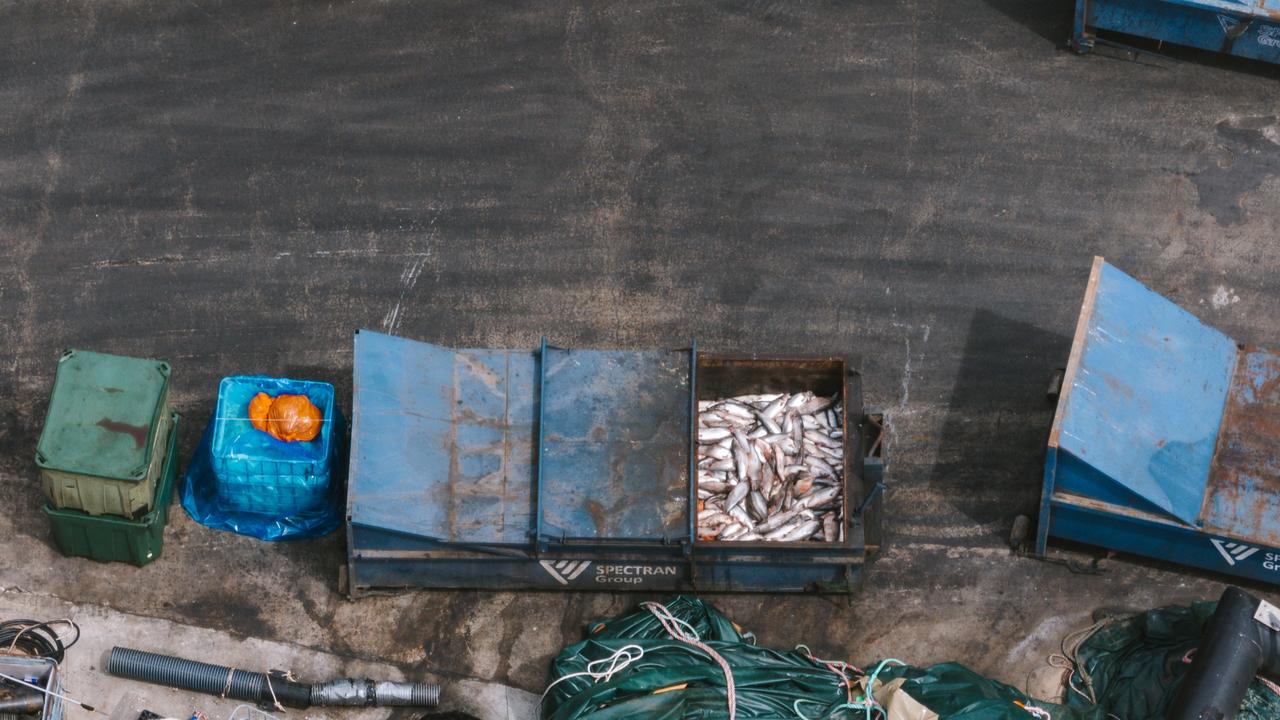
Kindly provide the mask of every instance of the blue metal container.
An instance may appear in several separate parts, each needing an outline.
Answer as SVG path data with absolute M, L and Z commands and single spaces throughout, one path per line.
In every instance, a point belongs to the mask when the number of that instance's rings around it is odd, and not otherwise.
M 1097 31 L 1111 31 L 1273 63 L 1280 63 L 1280 0 L 1077 0 L 1071 47 L 1080 52 L 1089 52 L 1098 41 Z
M 356 333 L 352 441 L 348 495 L 348 590 L 353 596 L 373 590 L 409 588 L 563 589 L 849 591 L 857 586 L 869 546 L 878 544 L 878 526 L 870 526 L 882 475 L 878 451 L 863 463 L 873 437 L 863 420 L 860 379 L 843 358 L 760 359 L 707 357 L 695 349 L 634 351 L 566 349 L 545 345 L 535 350 L 451 349 L 367 331 Z M 695 539 L 695 438 L 697 399 L 744 393 L 803 390 L 843 394 L 846 411 L 846 517 L 851 518 L 843 542 L 750 543 L 706 542 Z
M 1096 257 L 1086 293 L 1048 445 L 1036 548 L 1043 555 L 1049 536 L 1058 537 L 1269 582 L 1280 582 L 1280 383 L 1280 353 L 1242 346 Z

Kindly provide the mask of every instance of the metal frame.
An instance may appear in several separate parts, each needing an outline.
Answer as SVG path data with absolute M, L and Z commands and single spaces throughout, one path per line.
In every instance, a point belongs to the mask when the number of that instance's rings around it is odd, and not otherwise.
M 353 596 L 418 587 L 429 588 L 682 591 L 815 592 L 851 593 L 861 585 L 863 566 L 879 544 L 878 510 L 883 498 L 883 457 L 864 459 L 863 454 L 880 446 L 869 440 L 870 425 L 862 407 L 860 376 L 848 358 L 832 357 L 783 358 L 702 355 L 695 340 L 689 343 L 688 508 L 696 507 L 696 440 L 698 388 L 703 379 L 701 361 L 839 361 L 846 418 L 845 541 L 836 543 L 733 543 L 699 542 L 696 537 L 696 512 L 687 512 L 687 536 L 643 543 L 581 539 L 569 544 L 549 535 L 541 514 L 545 503 L 542 463 L 531 471 L 533 512 L 527 546 L 496 546 L 434 539 L 388 528 L 359 524 L 348 514 L 348 553 L 344 591 Z M 545 371 L 539 366 L 536 436 L 540 453 L 545 446 Z M 549 345 L 544 337 L 539 345 L 538 364 L 542 365 Z M 359 434 L 360 416 L 353 418 L 353 438 Z M 871 538 L 876 547 L 866 547 Z

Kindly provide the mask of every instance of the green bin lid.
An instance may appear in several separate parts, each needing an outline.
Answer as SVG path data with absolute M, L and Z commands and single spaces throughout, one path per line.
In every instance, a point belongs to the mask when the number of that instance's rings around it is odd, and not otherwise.
M 149 467 L 153 435 L 161 417 L 171 367 L 166 362 L 75 350 L 68 350 L 60 358 L 44 427 L 36 451 L 36 462 L 41 468 L 112 479 L 139 481 L 145 479 Z

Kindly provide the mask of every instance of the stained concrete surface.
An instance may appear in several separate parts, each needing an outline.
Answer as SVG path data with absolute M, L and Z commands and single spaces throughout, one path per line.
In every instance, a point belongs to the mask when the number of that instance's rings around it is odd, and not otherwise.
M 1008 555 L 1002 542 L 1014 515 L 1035 507 L 1041 454 L 1052 410 L 1043 393 L 1052 369 L 1064 365 L 1092 254 L 1108 259 L 1244 343 L 1280 337 L 1279 87 L 1270 68 L 1186 52 L 1138 62 L 1064 52 L 1071 3 L 1045 0 L 879 0 L 815 3 L 722 0 L 714 3 L 211 3 L 89 2 L 0 4 L 0 332 L 8 351 L 0 367 L 1 586 L 441 676 L 493 680 L 539 691 L 551 656 L 592 618 L 631 609 L 640 596 L 604 594 L 429 592 L 348 602 L 334 591 L 342 539 L 275 546 L 205 529 L 175 512 L 161 560 L 142 569 L 61 558 L 52 547 L 31 458 L 59 350 L 71 346 L 172 360 L 184 458 L 192 451 L 222 375 L 254 371 L 333 381 L 349 410 L 352 331 L 364 327 L 456 346 L 532 346 L 543 333 L 561 345 L 647 347 L 687 342 L 718 352 L 853 352 L 863 356 L 867 399 L 888 413 L 887 547 L 853 600 L 762 595 L 718 596 L 715 601 L 770 645 L 808 644 L 819 654 L 862 662 L 887 654 L 919 663 L 955 659 L 1018 685 L 1095 605 L 1149 606 L 1217 595 L 1223 578 L 1121 557 L 1095 577 Z
M 49 596 L 0 588 L 0 618 L 74 618 L 80 630 L 80 639 L 65 624 L 56 627 L 71 646 L 60 669 L 64 678 L 61 693 L 72 700 L 89 705 L 99 712 L 116 715 L 117 707 L 127 711 L 118 717 L 133 718 L 144 708 L 165 717 L 186 718 L 198 709 L 211 719 L 264 720 L 264 716 L 237 700 L 195 694 L 167 687 L 122 680 L 105 674 L 106 660 L 113 646 L 140 648 L 159 653 L 201 659 L 228 667 L 254 670 L 288 668 L 301 682 L 321 682 L 342 677 L 371 678 L 383 680 L 432 682 L 437 679 L 427 676 L 406 677 L 400 669 L 387 663 L 364 661 L 299 647 L 286 642 L 276 642 L 127 613 L 88 603 L 72 603 Z M 468 681 L 453 684 L 444 702 L 456 712 L 506 720 L 521 720 L 531 717 L 537 696 L 495 684 Z M 341 717 L 345 720 L 382 720 L 393 713 L 390 708 L 313 708 L 304 711 L 287 710 L 288 715 L 309 718 Z M 95 713 L 67 700 L 63 709 L 69 719 L 96 718 Z

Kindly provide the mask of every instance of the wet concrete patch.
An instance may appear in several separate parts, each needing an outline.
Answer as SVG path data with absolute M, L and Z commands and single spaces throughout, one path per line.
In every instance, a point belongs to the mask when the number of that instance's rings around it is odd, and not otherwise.
M 1199 192 L 1199 208 L 1214 217 L 1219 224 L 1226 226 L 1239 224 L 1245 221 L 1247 213 L 1244 206 L 1245 195 L 1258 189 L 1270 178 L 1280 174 L 1280 127 L 1275 116 L 1224 119 L 1216 125 L 1217 144 L 1208 151 L 1200 168 L 1189 175 Z

